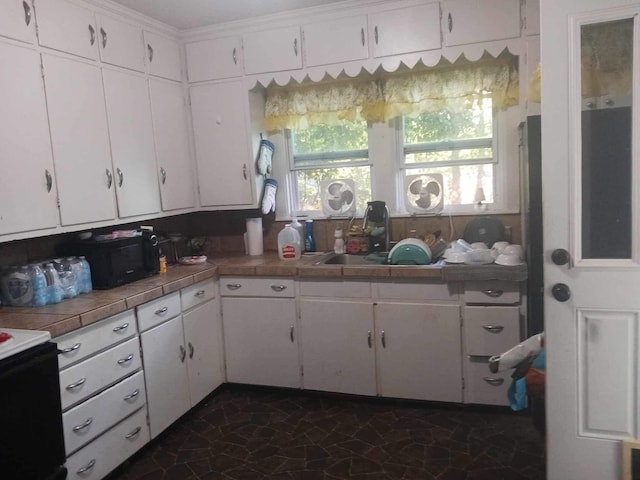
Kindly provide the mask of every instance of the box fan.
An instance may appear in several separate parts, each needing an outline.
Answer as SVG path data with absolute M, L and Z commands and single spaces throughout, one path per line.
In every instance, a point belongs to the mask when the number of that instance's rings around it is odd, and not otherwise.
M 407 175 L 405 179 L 405 202 L 407 210 L 412 213 L 433 214 L 442 212 L 444 200 L 443 187 L 443 179 L 442 174 L 433 173 L 427 174 Z
M 333 180 L 327 180 L 321 181 L 320 188 L 321 201 L 323 214 L 326 216 L 353 216 L 356 211 L 355 186 L 355 182 L 350 179 L 337 179 Z

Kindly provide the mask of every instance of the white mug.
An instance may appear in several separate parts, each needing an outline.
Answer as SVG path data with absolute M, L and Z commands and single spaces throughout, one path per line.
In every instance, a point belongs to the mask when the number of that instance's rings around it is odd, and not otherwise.
M 521 259 L 522 260 L 524 260 L 524 257 L 525 253 L 523 248 L 521 245 L 513 244 L 512 245 L 508 245 L 503 248 L 501 253 L 507 254 L 510 255 L 514 255 Z

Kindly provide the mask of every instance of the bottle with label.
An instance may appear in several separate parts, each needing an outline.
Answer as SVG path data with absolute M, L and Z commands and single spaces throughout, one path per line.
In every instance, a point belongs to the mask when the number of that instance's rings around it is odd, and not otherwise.
M 344 241 L 342 228 L 339 227 L 335 229 L 334 234 L 335 241 L 334 242 L 334 253 L 339 254 L 343 254 L 346 252 L 345 247 L 345 243 Z
M 298 231 L 300 238 L 300 251 L 302 254 L 305 250 L 304 231 L 303 225 L 299 222 L 297 218 L 294 217 L 291 223 L 291 226 Z
M 47 284 L 45 275 L 42 269 L 37 265 L 30 265 L 31 284 L 33 289 L 33 296 L 32 305 L 37 307 L 46 305 L 48 300 L 47 289 Z
M 280 231 L 278 235 L 278 250 L 279 258 L 283 260 L 296 260 L 300 258 L 300 237 L 296 229 L 292 228 L 291 224 L 286 224 L 283 230 Z
M 92 282 L 90 265 L 84 256 L 80 256 L 81 270 L 82 279 L 81 283 L 82 289 L 82 293 L 88 293 L 92 291 Z
M 305 236 L 305 251 L 310 252 L 316 252 L 316 245 L 313 233 L 313 220 L 309 219 L 305 221 L 305 229 L 306 227 Z
M 53 263 L 47 263 L 44 267 L 44 271 L 47 283 L 47 303 L 52 304 L 60 303 L 63 299 L 64 293 L 60 283 L 59 277 L 56 269 L 54 268 Z

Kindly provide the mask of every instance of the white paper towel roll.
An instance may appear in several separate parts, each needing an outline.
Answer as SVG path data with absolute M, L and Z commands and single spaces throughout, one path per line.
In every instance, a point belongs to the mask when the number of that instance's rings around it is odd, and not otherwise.
M 262 218 L 258 216 L 258 218 L 246 218 L 247 244 L 248 255 L 263 255 L 263 241 Z

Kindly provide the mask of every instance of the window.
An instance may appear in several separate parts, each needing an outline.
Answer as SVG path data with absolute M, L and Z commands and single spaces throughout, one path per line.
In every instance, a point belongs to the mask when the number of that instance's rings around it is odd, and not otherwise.
M 326 180 L 351 179 L 355 182 L 357 203 L 360 210 L 371 197 L 371 163 L 369 159 L 367 122 L 363 121 L 345 122 L 338 126 L 317 125 L 301 130 L 287 130 L 288 142 L 291 153 L 291 170 L 292 176 L 291 189 L 292 211 L 297 215 L 305 214 L 309 215 L 322 214 L 321 197 L 321 182 Z
M 470 206 L 480 201 L 487 203 L 494 203 L 494 188 L 497 165 L 497 156 L 494 150 L 494 138 L 495 126 L 492 100 L 489 95 L 481 95 L 471 98 L 449 100 L 445 109 L 402 118 L 403 154 L 400 167 L 403 175 L 438 173 L 443 176 L 443 192 L 445 209 L 449 211 L 460 211 L 462 206 Z

